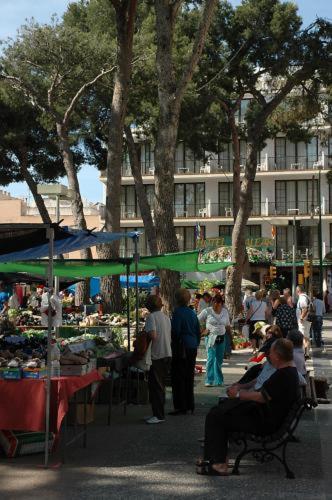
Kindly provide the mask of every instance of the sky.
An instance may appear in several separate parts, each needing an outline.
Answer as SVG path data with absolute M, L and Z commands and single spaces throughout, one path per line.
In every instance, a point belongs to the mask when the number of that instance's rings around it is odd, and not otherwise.
M 66 8 L 70 0 L 0 0 L 1 15 L 0 20 L 0 39 L 4 39 L 8 37 L 15 37 L 18 28 L 28 19 L 34 18 L 37 22 L 46 23 L 50 21 L 52 14 L 57 14 L 60 18 Z M 321 17 L 332 18 L 332 4 L 331 0 L 297 0 L 295 3 L 299 6 L 299 12 L 303 19 L 304 25 L 310 24 L 317 16 Z M 102 186 L 98 178 L 98 173 L 96 169 L 87 166 L 82 168 L 79 177 L 82 196 L 93 202 L 102 201 Z M 15 196 L 30 197 L 28 188 L 24 183 L 10 184 L 5 189 Z M 230 0 L 233 5 L 241 4 L 241 0 Z M 67 184 L 64 179 L 62 183 Z

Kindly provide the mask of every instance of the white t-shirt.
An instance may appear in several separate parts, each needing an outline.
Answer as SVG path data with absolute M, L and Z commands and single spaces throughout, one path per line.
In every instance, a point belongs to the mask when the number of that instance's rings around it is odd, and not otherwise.
M 265 314 L 267 309 L 267 305 L 266 302 L 262 301 L 257 301 L 259 300 L 254 299 L 251 304 L 251 312 L 249 315 L 249 321 L 263 321 L 267 320 Z
M 309 297 L 304 293 L 301 293 L 298 298 L 296 311 L 297 319 L 299 320 L 301 316 L 302 312 L 302 309 L 308 309 L 307 314 L 309 313 L 309 309 L 310 301 Z
M 145 324 L 145 330 L 147 333 L 155 330 L 157 334 L 157 338 L 152 340 L 151 355 L 151 359 L 154 360 L 170 357 L 172 356 L 171 347 L 171 323 L 169 317 L 165 315 L 162 311 L 157 311 L 150 314 L 147 318 Z
M 52 327 L 60 327 L 62 324 L 62 303 L 59 297 L 55 295 L 51 295 L 50 301 L 51 307 L 55 313 L 52 317 Z M 44 292 L 42 296 L 41 307 L 41 325 L 46 327 L 48 324 L 48 294 Z

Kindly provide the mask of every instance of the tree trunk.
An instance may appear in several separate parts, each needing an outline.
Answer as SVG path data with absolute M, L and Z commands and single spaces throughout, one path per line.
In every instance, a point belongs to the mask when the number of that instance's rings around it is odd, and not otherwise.
M 257 165 L 257 147 L 252 142 L 248 147 L 249 154 L 247 159 L 244 178 L 241 184 L 240 197 L 240 204 L 232 235 L 232 259 L 235 265 L 227 269 L 226 294 L 226 303 L 232 317 L 236 317 L 241 312 L 241 294 L 240 294 L 243 272 L 246 261 L 246 247 L 245 243 L 246 237 L 246 228 L 252 209 L 253 204 L 252 197 L 253 184 L 255 177 Z
M 183 97 L 189 82 L 190 82 L 202 52 L 217 0 L 206 0 L 202 12 L 200 24 L 196 34 L 191 55 L 178 82 L 176 81 L 172 54 L 174 42 L 173 37 L 176 18 L 181 5 L 181 1 L 155 0 L 157 50 L 156 55 L 156 64 L 158 79 L 158 92 L 159 106 L 158 129 L 155 152 L 155 187 L 156 191 L 155 222 L 158 249 L 161 253 L 178 251 L 178 244 L 173 220 L 174 216 L 174 184 L 175 156 L 180 112 Z M 172 310 L 174 303 L 174 291 L 180 286 L 179 273 L 164 271 L 160 273 L 161 283 L 161 292 L 166 309 Z
M 241 188 L 240 169 L 240 149 L 239 136 L 235 120 L 235 112 L 233 109 L 229 109 L 228 114 L 228 121 L 230 126 L 232 141 L 234 158 L 233 159 L 233 217 L 235 222 L 239 210 L 240 204 L 240 192 Z
M 27 150 L 25 148 L 21 150 L 20 169 L 22 176 L 27 184 L 32 194 L 43 223 L 50 223 L 52 222 L 42 196 L 37 192 L 37 185 L 35 181 L 28 168 Z
M 131 169 L 135 184 L 135 188 L 139 206 L 144 226 L 145 232 L 149 246 L 151 255 L 157 255 L 158 253 L 156 233 L 151 213 L 151 209 L 144 186 L 141 172 L 140 163 L 136 147 L 130 127 L 129 125 L 125 127 L 126 140 L 129 154 Z
M 77 229 L 86 230 L 87 226 L 83 208 L 83 204 L 81 196 L 79 183 L 70 146 L 67 129 L 61 123 L 57 123 L 56 128 L 59 141 L 59 148 L 62 156 L 68 182 L 68 186 L 72 193 L 71 206 L 75 225 Z M 88 303 L 90 294 L 89 285 L 89 279 L 81 282 L 77 283 L 75 294 L 75 304 L 80 305 L 83 303 Z M 80 255 L 82 259 L 92 259 L 92 252 L 90 248 L 80 250 Z
M 108 142 L 106 200 L 105 227 L 108 232 L 120 232 L 120 226 L 121 174 L 124 124 L 126 114 L 130 81 L 132 69 L 132 56 L 134 24 L 137 0 L 129 0 L 115 5 L 117 32 L 117 70 L 114 81 L 114 87 L 111 108 L 111 115 Z M 120 312 L 122 308 L 122 298 L 119 277 L 115 276 L 111 281 L 109 277 L 104 277 L 101 284 L 104 302 L 109 302 L 111 310 Z M 110 245 L 106 245 L 102 252 L 106 258 L 119 258 L 119 240 Z

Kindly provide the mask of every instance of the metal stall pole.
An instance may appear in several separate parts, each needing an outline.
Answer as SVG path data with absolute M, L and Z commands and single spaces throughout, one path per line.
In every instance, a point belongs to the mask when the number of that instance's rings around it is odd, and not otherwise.
M 321 189 L 321 170 L 319 167 L 318 178 L 318 189 L 319 211 L 319 217 L 318 232 L 319 254 L 319 291 L 322 296 L 323 296 L 323 261 L 322 248 L 323 244 L 322 239 L 322 212 Z
M 294 214 L 293 217 L 293 225 L 292 223 L 293 231 L 292 230 L 293 235 L 292 256 L 292 292 L 293 300 L 296 300 L 296 248 L 297 244 L 296 239 L 296 219 Z
M 127 335 L 128 347 L 128 351 L 130 351 L 130 309 L 129 290 L 129 281 L 130 265 L 128 261 L 126 264 L 126 291 L 127 295 L 126 300 L 127 323 Z
M 44 466 L 48 467 L 49 454 L 49 450 L 48 448 L 49 444 L 50 416 L 50 404 L 51 382 L 51 351 L 52 329 L 52 320 L 51 297 L 51 289 L 53 286 L 53 268 L 54 246 L 54 230 L 52 226 L 47 229 L 47 236 L 49 240 L 49 251 L 48 274 L 48 322 L 47 345 L 47 366 L 46 389 L 46 397 L 45 420 L 45 451 Z
M 136 311 L 135 309 L 136 315 L 136 336 L 138 335 L 139 329 L 139 303 L 138 282 L 138 265 L 139 259 L 138 246 L 138 242 L 139 236 L 135 234 L 134 241 L 134 247 L 135 251 L 134 255 L 135 271 L 135 287 Z

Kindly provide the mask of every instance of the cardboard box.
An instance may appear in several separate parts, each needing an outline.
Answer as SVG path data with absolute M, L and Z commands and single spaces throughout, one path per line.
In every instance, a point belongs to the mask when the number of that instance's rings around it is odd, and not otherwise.
M 0 445 L 4 451 L 5 455 L 10 458 L 25 455 L 43 452 L 45 447 L 45 433 L 41 432 L 12 431 L 3 430 L 0 433 Z M 54 441 L 54 434 L 50 433 L 48 442 L 49 450 L 52 448 Z
M 69 408 L 67 416 L 67 421 L 68 425 L 72 425 L 76 424 L 81 425 L 88 424 L 94 421 L 94 403 L 86 403 L 86 421 L 84 422 L 84 403 L 79 403 L 69 402 Z
M 4 368 L 2 372 L 2 378 L 8 380 L 18 380 L 22 378 L 22 371 L 20 367 L 16 368 Z
M 46 378 L 47 374 L 47 368 L 45 367 L 41 368 L 23 368 L 22 372 L 22 376 L 23 378 L 36 379 Z
M 61 377 L 62 376 L 79 376 L 87 374 L 88 364 L 84 364 L 86 365 L 61 365 L 60 370 Z

